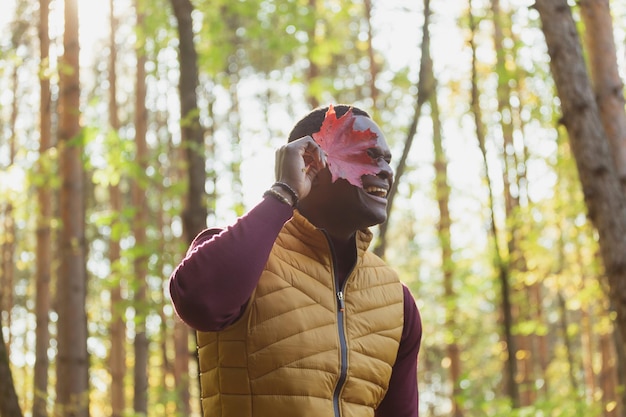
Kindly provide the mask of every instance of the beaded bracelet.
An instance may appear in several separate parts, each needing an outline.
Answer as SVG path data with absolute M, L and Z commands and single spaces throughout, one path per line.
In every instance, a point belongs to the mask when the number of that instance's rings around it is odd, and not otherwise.
M 281 202 L 290 206 L 293 207 L 295 206 L 295 203 L 293 204 L 284 196 L 275 190 L 271 188 L 264 192 L 263 197 L 270 196 Z
M 274 183 L 275 186 L 278 186 L 290 194 L 291 198 L 292 196 L 293 206 L 294 206 L 298 203 L 299 199 L 299 195 L 298 194 L 291 186 L 286 183 L 279 181 Z

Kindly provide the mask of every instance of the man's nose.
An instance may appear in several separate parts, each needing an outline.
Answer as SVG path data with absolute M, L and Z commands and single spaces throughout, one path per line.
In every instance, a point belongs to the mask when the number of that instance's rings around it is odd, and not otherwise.
M 381 168 L 380 172 L 377 175 L 385 179 L 393 179 L 394 172 L 390 165 L 386 160 L 381 158 L 379 163 L 379 167 Z

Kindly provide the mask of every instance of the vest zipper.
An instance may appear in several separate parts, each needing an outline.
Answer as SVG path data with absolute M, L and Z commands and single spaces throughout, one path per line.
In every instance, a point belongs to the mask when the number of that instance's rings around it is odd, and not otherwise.
M 340 374 L 333 395 L 333 404 L 335 417 L 341 417 L 340 404 L 340 396 L 347 379 L 348 357 L 344 318 L 345 310 L 345 304 L 344 293 L 341 288 L 336 294 L 338 303 L 337 317 L 338 319 L 338 330 L 340 349 Z
M 337 296 L 339 304 L 339 310 L 340 312 L 344 312 L 345 308 L 345 303 L 343 291 L 339 291 L 338 293 L 337 291 Z
M 337 304 L 337 317 L 340 354 L 340 371 L 338 380 L 333 393 L 333 401 L 334 417 L 341 417 L 340 400 L 341 394 L 347 380 L 348 360 L 348 352 L 345 328 L 345 295 L 344 291 L 350 272 L 344 281 L 342 287 L 338 288 L 336 265 L 336 255 L 332 241 L 329 236 L 325 232 L 329 246 L 331 254 L 333 277 L 332 276 L 334 288 L 339 290 L 336 292 Z

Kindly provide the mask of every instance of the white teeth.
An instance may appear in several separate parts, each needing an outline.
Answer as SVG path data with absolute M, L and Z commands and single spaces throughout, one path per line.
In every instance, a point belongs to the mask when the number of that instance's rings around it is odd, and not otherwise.
M 383 188 L 377 187 L 368 187 L 364 190 L 369 194 L 372 194 L 383 197 L 386 197 L 387 193 L 387 190 Z

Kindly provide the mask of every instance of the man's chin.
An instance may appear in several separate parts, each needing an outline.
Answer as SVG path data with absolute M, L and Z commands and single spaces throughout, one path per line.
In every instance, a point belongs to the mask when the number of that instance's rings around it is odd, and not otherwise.
M 363 193 L 361 197 L 361 206 L 359 210 L 364 218 L 367 218 L 368 228 L 385 222 L 387 219 L 387 202 L 380 197 L 376 197 Z
M 384 212 L 380 213 L 372 212 L 371 215 L 371 219 L 369 223 L 370 223 L 368 227 L 373 227 L 379 225 L 383 223 L 387 220 L 387 214 L 385 210 Z

